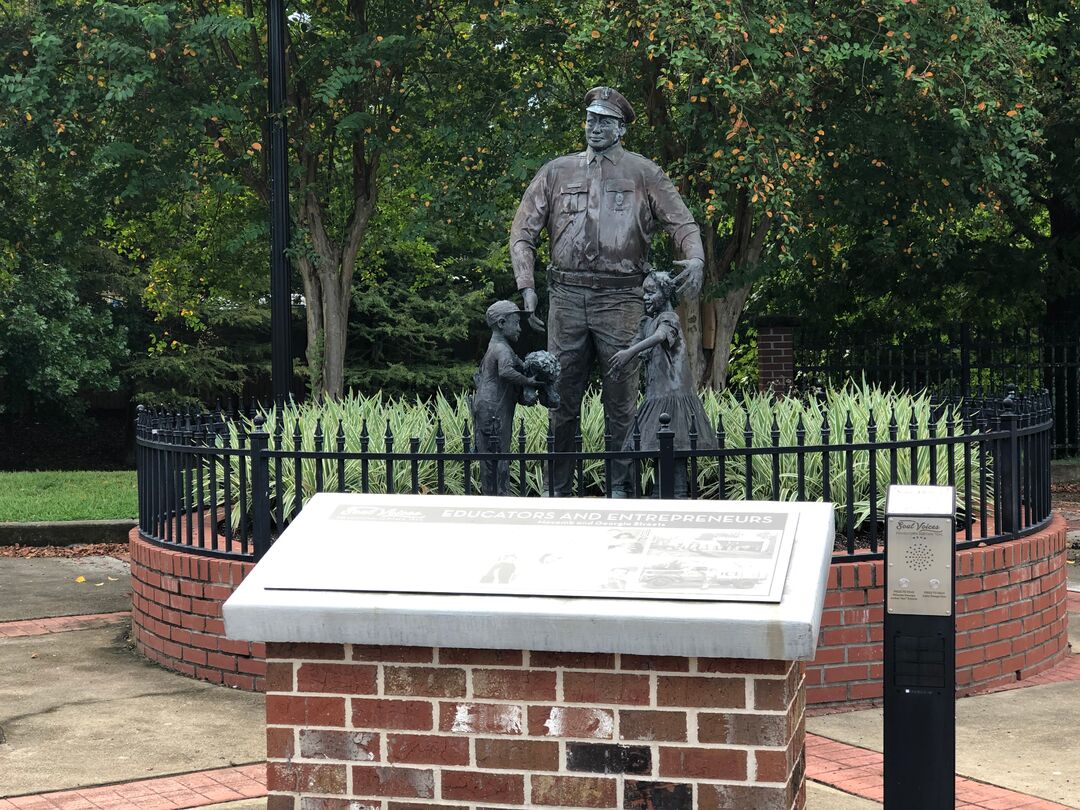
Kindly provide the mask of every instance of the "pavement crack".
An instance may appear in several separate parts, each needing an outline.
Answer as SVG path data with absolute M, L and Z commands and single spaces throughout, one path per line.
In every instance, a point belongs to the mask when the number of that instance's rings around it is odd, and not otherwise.
M 171 697 L 200 694 L 202 690 L 189 688 L 175 690 L 143 693 L 116 697 L 70 701 L 38 711 L 30 712 L 20 715 L 14 715 L 3 718 L 3 722 L 9 726 L 32 718 L 48 716 L 60 710 L 75 707 L 87 707 L 145 698 Z M 0 742 L 4 742 L 2 728 L 0 727 Z

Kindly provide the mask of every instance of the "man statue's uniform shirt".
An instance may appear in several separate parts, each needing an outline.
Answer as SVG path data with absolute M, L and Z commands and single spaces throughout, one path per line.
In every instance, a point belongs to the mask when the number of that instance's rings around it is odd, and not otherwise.
M 647 269 L 652 236 L 659 226 L 671 236 L 679 258 L 704 258 L 700 234 L 692 216 L 671 181 L 655 163 L 616 144 L 597 155 L 591 148 L 582 153 L 556 158 L 543 167 L 526 190 L 513 222 L 510 240 L 511 258 L 518 288 L 535 287 L 533 273 L 536 248 L 542 228 L 549 232 L 551 268 L 555 272 L 631 276 L 639 286 Z

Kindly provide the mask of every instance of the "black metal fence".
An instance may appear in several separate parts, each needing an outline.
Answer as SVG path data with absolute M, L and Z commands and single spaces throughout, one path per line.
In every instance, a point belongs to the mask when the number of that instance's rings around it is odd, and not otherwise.
M 1056 418 L 1051 447 L 1055 458 L 1080 454 L 1080 333 L 1075 325 L 1021 330 L 977 329 L 966 323 L 939 331 L 909 334 L 901 338 L 877 336 L 871 339 L 796 331 L 794 366 L 796 385 L 804 391 L 815 386 L 836 386 L 850 379 L 905 390 L 951 390 L 958 397 L 980 397 L 984 391 L 1000 390 L 1010 381 L 1027 390 L 1046 390 Z
M 676 450 L 670 429 L 660 428 L 657 451 L 612 449 L 609 437 L 599 449 L 579 445 L 569 456 L 576 465 L 577 494 L 606 496 L 613 460 L 632 461 L 635 497 L 673 497 L 681 464 L 690 498 L 834 502 L 836 509 L 837 543 L 834 561 L 875 559 L 882 553 L 885 488 L 891 483 L 952 485 L 957 489 L 957 547 L 1008 540 L 1044 526 L 1050 518 L 1051 401 L 1046 393 L 933 401 L 927 410 L 898 418 L 895 405 L 885 420 L 871 413 L 824 416 L 814 424 L 800 413 L 781 430 L 776 412 L 767 428 L 755 427 L 748 409 L 742 430 L 725 430 L 723 418 L 715 428 L 716 447 L 697 449 L 698 437 L 691 434 L 691 450 Z M 305 437 L 298 420 L 291 434 L 283 429 L 280 413 L 174 413 L 140 407 L 136 427 L 140 533 L 149 541 L 206 555 L 258 560 L 314 492 L 337 491 L 469 494 L 478 492 L 480 464 L 506 461 L 514 472 L 513 495 L 550 495 L 551 472 L 557 457 L 550 433 L 538 444 L 543 450 L 528 452 L 523 422 L 511 453 L 477 452 L 467 424 L 448 436 L 440 426 L 433 437 L 397 437 L 389 429 L 375 437 L 365 425 L 347 442 L 347 426 L 340 422 L 324 434 L 321 422 Z

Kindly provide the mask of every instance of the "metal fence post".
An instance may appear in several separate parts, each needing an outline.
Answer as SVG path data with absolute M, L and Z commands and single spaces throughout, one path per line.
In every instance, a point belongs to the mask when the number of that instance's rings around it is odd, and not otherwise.
M 145 405 L 137 405 L 134 428 L 135 434 L 135 456 L 137 479 L 137 494 L 138 522 L 140 531 L 145 533 L 147 528 L 147 519 L 149 511 L 147 505 L 148 480 L 146 466 L 144 459 L 147 453 L 146 449 L 138 442 L 142 437 L 143 428 L 145 421 Z
M 666 413 L 662 413 L 659 418 L 660 427 L 658 433 L 659 453 L 657 467 L 657 486 L 660 499 L 675 499 L 675 471 L 674 444 L 674 431 L 670 428 L 671 416 Z
M 1019 447 L 1018 429 L 1020 416 L 1016 411 L 1015 386 L 1008 386 L 1009 393 L 1002 403 L 1003 409 L 1000 420 L 1001 430 L 1007 434 L 1000 442 L 997 461 L 998 493 L 1002 525 L 998 529 L 998 534 L 1016 533 L 1020 526 Z
M 254 558 L 257 563 L 270 547 L 271 511 L 269 493 L 269 458 L 267 454 L 269 435 L 264 429 L 265 419 L 261 414 L 254 418 L 254 430 L 249 434 L 251 465 L 251 487 L 252 533 Z

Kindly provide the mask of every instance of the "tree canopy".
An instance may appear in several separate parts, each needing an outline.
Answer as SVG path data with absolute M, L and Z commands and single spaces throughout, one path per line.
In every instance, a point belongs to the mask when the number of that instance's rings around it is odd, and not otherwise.
M 408 393 L 466 386 L 480 347 L 483 308 L 494 298 L 515 295 L 505 244 L 509 223 L 525 185 L 546 159 L 581 148 L 582 96 L 594 84 L 617 85 L 640 113 L 626 143 L 666 168 L 702 226 L 707 258 L 705 295 L 682 312 L 697 375 L 704 384 L 724 386 L 732 343 L 746 311 L 799 313 L 811 321 L 902 326 L 917 301 L 922 319 L 1028 319 L 1076 295 L 1080 215 L 1077 193 L 1076 10 L 1069 2 L 909 0 L 752 4 L 593 0 L 306 0 L 290 5 L 287 120 L 294 266 L 306 347 L 303 375 L 311 392 L 338 396 L 347 386 Z M 251 390 L 267 375 L 266 29 L 263 5 L 249 0 L 141 1 L 15 0 L 0 10 L 0 155 L 10 169 L 0 181 L 0 372 L 5 391 L 25 391 L 26 403 L 124 384 L 149 396 L 204 399 Z M 662 240 L 655 261 L 668 261 Z

